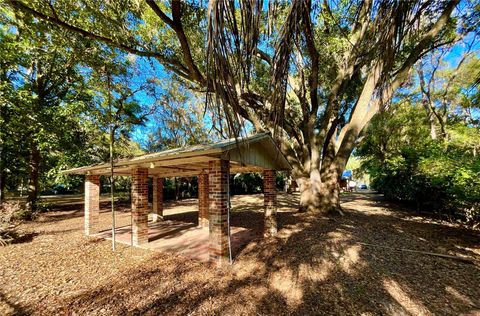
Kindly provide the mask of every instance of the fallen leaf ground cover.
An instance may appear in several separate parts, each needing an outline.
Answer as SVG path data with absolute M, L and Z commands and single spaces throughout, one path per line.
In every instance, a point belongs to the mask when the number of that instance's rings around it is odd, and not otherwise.
M 0 315 L 24 314 L 45 315 L 57 314 L 76 315 L 144 314 L 149 315 L 222 314 L 248 315 L 325 314 L 457 315 L 480 314 L 480 237 L 479 232 L 417 216 L 396 205 L 387 203 L 376 194 L 349 194 L 342 197 L 345 216 L 335 217 L 296 213 L 297 195 L 280 195 L 278 216 L 280 229 L 276 238 L 254 240 L 237 254 L 233 266 L 217 269 L 209 265 L 168 253 L 160 253 L 118 244 L 116 253 L 111 251 L 111 241 L 83 236 L 83 213 L 81 205 L 70 205 L 44 214 L 36 221 L 22 224 L 19 228 L 24 237 L 20 242 L 0 248 Z M 233 196 L 232 225 L 260 230 L 262 226 L 262 195 Z M 415 253 L 401 252 L 398 247 L 460 256 L 472 260 L 473 264 Z M 101 224 L 108 229 L 111 220 L 107 204 L 102 204 Z M 195 207 L 195 200 L 167 205 L 172 215 L 176 208 Z M 119 213 L 119 224 L 129 224 L 128 208 L 123 207 Z M 195 221 L 196 212 L 181 212 L 176 219 Z

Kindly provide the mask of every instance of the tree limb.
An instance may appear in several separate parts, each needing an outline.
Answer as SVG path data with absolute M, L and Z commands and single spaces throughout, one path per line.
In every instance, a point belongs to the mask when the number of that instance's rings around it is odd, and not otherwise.
M 172 5 L 173 29 L 177 35 L 177 37 L 179 40 L 185 62 L 190 70 L 190 73 L 193 79 L 199 83 L 205 84 L 205 79 L 199 70 L 193 59 L 191 52 L 189 43 L 184 31 L 183 26 L 181 19 L 182 12 L 181 7 L 182 4 L 180 0 L 172 0 Z
M 6 0 L 9 5 L 13 8 L 32 15 L 42 20 L 62 27 L 70 31 L 81 35 L 87 38 L 105 43 L 121 49 L 133 54 L 144 57 L 151 57 L 156 59 L 167 69 L 172 71 L 181 77 L 190 80 L 192 79 L 189 73 L 188 68 L 175 59 L 166 57 L 157 52 L 141 50 L 136 48 L 116 41 L 108 37 L 102 36 L 70 24 L 58 18 L 39 12 L 23 3 L 22 1 L 16 0 Z
M 155 0 L 145 0 L 146 2 L 149 6 L 162 21 L 173 29 L 174 28 L 174 24 L 173 20 L 168 17 L 160 8 L 156 3 Z

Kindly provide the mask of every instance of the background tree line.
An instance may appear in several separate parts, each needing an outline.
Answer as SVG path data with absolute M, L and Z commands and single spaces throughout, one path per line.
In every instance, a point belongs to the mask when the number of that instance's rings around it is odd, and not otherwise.
M 36 210 L 39 193 L 45 194 L 82 192 L 83 177 L 65 177 L 60 171 L 71 167 L 109 161 L 111 144 L 113 138 L 115 142 L 113 159 L 131 157 L 149 151 L 155 151 L 209 139 L 211 135 L 204 125 L 198 100 L 188 105 L 195 110 L 196 115 L 188 116 L 180 86 L 165 88 L 151 71 L 152 67 L 123 52 L 87 39 L 69 37 L 62 28 L 43 24 L 33 17 L 20 19 L 7 7 L 2 6 L 0 14 L 0 52 L 1 58 L 0 113 L 0 200 L 4 199 L 6 194 L 27 196 L 27 214 Z M 132 139 L 132 133 L 136 127 L 143 125 L 153 115 L 160 126 L 150 129 L 149 135 L 150 143 L 140 144 Z M 128 190 L 129 179 L 119 177 L 119 190 Z M 164 115 L 168 109 L 170 115 Z M 110 180 L 106 179 L 109 187 Z
M 471 223 L 478 223 L 480 214 L 480 160 L 479 156 L 480 142 L 480 93 L 478 83 L 480 68 L 479 49 L 476 37 L 472 37 L 465 44 L 466 50 L 455 58 L 448 58 L 446 51 L 428 55 L 416 65 L 410 84 L 402 89 L 392 106 L 374 117 L 356 153 L 362 160 L 362 169 L 370 174 L 373 188 L 385 194 L 388 198 L 409 203 L 419 212 L 435 212 L 444 218 L 467 221 Z
M 220 130 L 229 136 L 238 136 L 248 130 L 271 131 L 293 167 L 292 174 L 301 189 L 301 210 L 339 211 L 338 179 L 367 124 L 376 113 L 390 103 L 396 90 L 406 82 L 416 62 L 429 52 L 449 44 L 471 32 L 477 31 L 478 19 L 478 5 L 468 1 L 447 0 L 441 1 L 397 1 L 393 0 L 325 1 L 321 2 L 297 0 L 289 1 L 212 1 L 204 2 L 174 0 L 166 2 L 152 0 L 144 1 L 103 2 L 99 7 L 96 1 L 6 1 L 21 19 L 33 16 L 48 25 L 57 25 L 70 32 L 72 37 L 81 37 L 133 54 L 154 59 L 175 79 L 185 84 L 192 91 L 203 93 L 215 120 L 223 120 Z
M 454 114 L 465 119 L 461 122 L 469 132 L 478 118 L 475 99 L 467 86 L 459 87 L 460 72 L 471 62 L 471 56 L 477 54 L 475 44 L 460 49 L 467 53 L 451 76 L 444 77 L 437 83 L 442 57 L 448 58 L 448 52 L 458 50 L 462 41 L 476 36 L 478 32 L 480 9 L 477 2 L 452 0 L 432 1 L 370 0 L 348 1 L 207 1 L 123 1 L 101 2 L 90 0 L 33 1 L 3 0 L 2 9 L 6 36 L 20 36 L 22 27 L 35 32 L 55 30 L 62 36 L 47 36 L 43 43 L 59 38 L 51 47 L 66 47 L 66 53 L 76 52 L 81 58 L 74 70 L 81 73 L 88 69 L 99 79 L 93 82 L 88 75 L 79 76 L 83 82 L 76 87 L 68 85 L 68 91 L 100 90 L 83 94 L 82 104 L 93 104 L 97 111 L 87 115 L 83 113 L 77 123 L 83 128 L 88 124 L 104 136 L 113 123 L 111 109 L 126 91 L 128 95 L 142 86 L 145 90 L 129 97 L 131 112 L 126 111 L 120 120 L 153 125 L 143 147 L 151 150 L 262 131 L 271 131 L 293 168 L 292 175 L 300 186 L 300 210 L 323 211 L 340 211 L 338 180 L 352 152 L 370 137 L 379 137 L 380 131 L 375 131 L 376 122 L 388 122 L 387 112 L 395 118 L 401 118 L 402 104 L 408 101 L 414 108 L 420 102 L 428 122 L 429 137 L 434 142 L 450 142 L 449 130 Z M 132 68 L 152 65 L 150 78 L 144 78 L 143 83 L 131 83 Z M 127 142 L 132 129 L 127 123 L 124 130 L 116 135 L 120 143 L 123 136 Z M 140 120 L 154 102 L 156 110 L 150 114 L 156 121 Z M 449 110 L 463 92 L 463 101 L 471 105 Z M 23 62 L 21 70 L 31 68 L 23 58 L 16 60 L 12 54 L 12 64 Z M 4 88 L 16 92 L 20 81 L 15 80 Z M 33 156 L 36 139 L 31 137 L 29 155 Z M 9 77 L 18 72 L 10 69 L 3 75 Z M 114 74 L 109 78 L 103 60 Z M 478 83 L 478 73 L 471 73 L 471 79 Z M 29 175 L 33 165 L 23 162 Z M 76 93 L 72 93 L 72 102 L 81 96 Z M 97 161 L 96 157 L 88 156 L 90 162 Z M 143 106 L 134 106 L 134 99 Z
M 87 39 L 69 37 L 62 28 L 43 24 L 34 18 L 21 20 L 9 9 L 3 6 L 0 17 L 0 53 L 2 57 L 1 78 L 0 154 L 1 200 L 6 194 L 27 196 L 26 215 L 36 210 L 39 195 L 81 193 L 83 189 L 83 176 L 63 176 L 60 171 L 72 167 L 108 161 L 110 156 L 110 144 L 113 136 L 115 142 L 113 158 L 125 158 L 166 149 L 208 142 L 222 137 L 214 126 L 207 127 L 204 117 L 205 112 L 204 99 L 200 96 L 190 92 L 180 82 L 163 82 L 153 73 L 151 65 L 123 52 Z M 196 197 L 196 178 L 173 178 L 165 180 L 165 198 L 170 199 Z M 232 177 L 232 193 L 258 193 L 261 189 L 261 176 L 253 174 Z M 140 143 L 132 140 L 132 133 L 137 126 L 146 124 L 148 118 L 155 124 L 149 127 L 145 142 Z M 128 197 L 130 182 L 129 177 L 117 177 L 116 187 L 120 195 Z M 102 192 L 106 193 L 112 187 L 110 178 L 102 176 Z M 244 177 L 251 183 L 245 184 Z

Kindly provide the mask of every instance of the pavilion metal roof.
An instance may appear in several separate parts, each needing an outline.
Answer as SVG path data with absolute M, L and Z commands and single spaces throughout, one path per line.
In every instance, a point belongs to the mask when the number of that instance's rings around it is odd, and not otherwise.
M 231 173 L 243 172 L 256 172 L 264 169 L 285 170 L 290 170 L 291 166 L 283 154 L 282 154 L 269 133 L 259 133 L 248 137 L 224 140 L 210 144 L 204 144 L 182 147 L 139 156 L 128 159 L 121 159 L 114 162 L 114 174 L 119 175 L 130 175 L 133 168 L 142 167 L 149 168 L 149 175 L 166 177 L 181 176 L 195 176 L 208 169 L 208 162 L 221 159 L 230 160 L 230 169 Z M 66 174 L 94 174 L 105 175 L 110 174 L 110 163 L 100 163 L 96 164 L 62 171 Z

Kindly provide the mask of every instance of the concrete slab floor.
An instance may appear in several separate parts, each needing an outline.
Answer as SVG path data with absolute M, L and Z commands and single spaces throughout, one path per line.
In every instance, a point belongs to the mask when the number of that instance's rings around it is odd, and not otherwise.
M 209 231 L 208 227 L 203 228 L 191 223 L 168 220 L 155 222 L 149 221 L 148 226 L 149 230 L 148 234 L 149 242 L 139 247 L 156 251 L 170 252 L 178 254 L 185 257 L 205 262 L 209 260 Z M 250 241 L 258 237 L 253 230 L 241 227 L 231 227 L 231 233 L 232 255 L 233 257 Z M 116 242 L 131 245 L 131 225 L 116 227 Z M 102 231 L 94 236 L 111 240 L 111 229 Z

